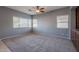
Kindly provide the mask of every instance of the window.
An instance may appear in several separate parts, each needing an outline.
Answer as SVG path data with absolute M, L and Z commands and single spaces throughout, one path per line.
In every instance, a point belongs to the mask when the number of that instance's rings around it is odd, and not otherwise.
M 22 28 L 27 27 L 31 27 L 31 20 L 29 19 L 22 18 L 13 16 L 13 28 Z
M 68 15 L 63 15 L 61 16 L 57 16 L 57 28 L 68 28 Z
M 37 19 L 33 19 L 33 27 L 36 28 L 37 26 Z

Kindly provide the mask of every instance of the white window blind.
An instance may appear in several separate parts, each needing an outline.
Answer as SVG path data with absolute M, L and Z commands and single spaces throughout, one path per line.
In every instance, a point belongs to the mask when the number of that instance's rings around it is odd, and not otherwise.
M 27 27 L 31 27 L 31 21 L 32 20 L 19 17 L 15 17 L 14 15 L 13 20 L 13 28 L 22 28 Z
M 57 28 L 68 28 L 68 15 L 63 15 L 61 16 L 57 16 Z

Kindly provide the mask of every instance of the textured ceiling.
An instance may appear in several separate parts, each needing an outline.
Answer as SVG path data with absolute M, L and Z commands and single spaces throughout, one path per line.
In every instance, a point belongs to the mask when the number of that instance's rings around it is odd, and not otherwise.
M 31 9 L 35 6 L 7 6 L 8 8 L 16 10 L 30 15 L 35 15 L 36 13 L 32 11 L 29 11 L 29 9 Z M 67 7 L 65 6 L 41 6 L 39 7 L 44 7 L 45 9 L 45 13 L 48 12 L 58 9 Z

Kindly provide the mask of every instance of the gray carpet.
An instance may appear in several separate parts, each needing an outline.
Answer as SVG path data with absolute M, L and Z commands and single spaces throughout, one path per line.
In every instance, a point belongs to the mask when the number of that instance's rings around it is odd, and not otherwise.
M 12 52 L 75 52 L 76 51 L 71 41 L 70 40 L 62 39 L 54 37 L 50 38 L 50 37 L 43 36 L 32 34 L 24 36 L 8 39 L 2 40 Z

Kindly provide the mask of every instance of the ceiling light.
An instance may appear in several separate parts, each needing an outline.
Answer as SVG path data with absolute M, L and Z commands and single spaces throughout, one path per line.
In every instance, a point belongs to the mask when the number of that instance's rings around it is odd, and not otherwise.
M 41 10 L 36 10 L 37 13 L 41 12 L 39 11 Z
M 40 14 L 45 12 L 45 8 L 40 6 L 35 6 L 37 7 L 33 7 L 32 9 L 29 9 L 29 11 L 34 12 L 37 14 Z

